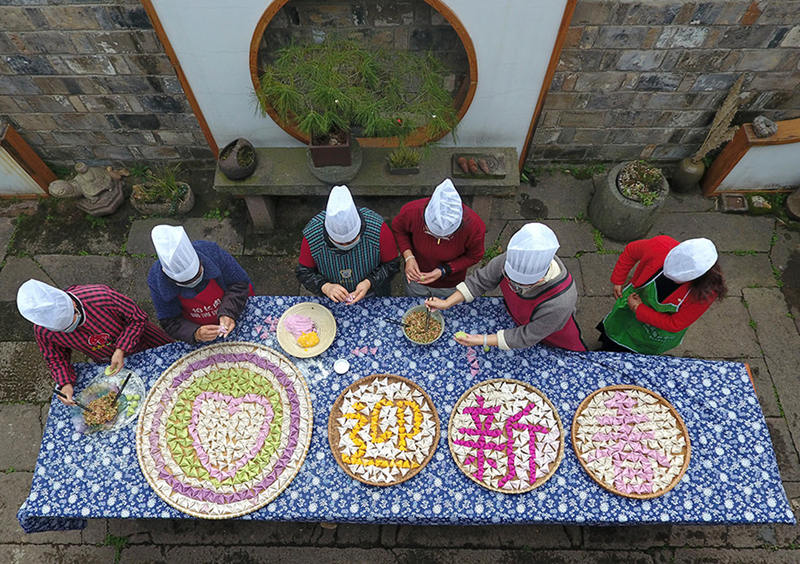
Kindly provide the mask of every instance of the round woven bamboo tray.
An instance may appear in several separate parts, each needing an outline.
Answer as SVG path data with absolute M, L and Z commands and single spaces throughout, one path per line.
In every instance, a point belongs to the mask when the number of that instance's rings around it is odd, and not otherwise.
M 331 346 L 336 336 L 337 326 L 334 316 L 328 308 L 317 303 L 311 302 L 303 302 L 290 307 L 281 316 L 276 327 L 276 335 L 281 348 L 289 354 L 298 358 L 308 358 L 320 355 Z M 295 337 L 285 329 L 284 324 L 286 317 L 293 314 L 305 316 L 311 318 L 314 323 L 319 340 L 318 344 L 308 348 L 301 347 L 297 342 Z
M 440 422 L 434 404 L 425 391 L 411 380 L 397 375 L 375 374 L 358 380 L 344 390 L 333 405 L 328 422 L 328 436 L 331 449 L 338 464 L 351 477 L 369 485 L 382 486 L 396 485 L 410 479 L 422 470 L 431 459 L 437 447 L 440 435 Z M 360 392 L 369 396 L 361 402 L 361 409 L 355 409 L 359 402 L 359 398 L 349 399 Z M 422 417 L 419 431 L 414 434 L 416 413 Z M 377 475 L 377 468 L 384 468 L 382 476 L 370 478 L 367 474 Z M 363 452 L 351 443 L 363 442 Z M 412 402 L 416 408 L 409 405 L 401 402 Z M 392 458 L 375 454 L 395 455 Z M 410 423 L 412 433 L 407 432 Z M 389 424 L 396 420 L 396 425 Z
M 535 489 L 552 477 L 563 459 L 564 447 L 564 430 L 557 411 L 552 403 L 541 391 L 527 383 L 510 379 L 492 379 L 475 384 L 461 396 L 452 411 L 448 427 L 448 441 L 451 454 L 456 464 L 465 475 L 484 488 L 507 494 L 524 493 Z M 488 461 L 485 466 L 477 458 L 478 448 L 460 443 L 471 442 L 469 433 L 459 432 L 458 425 L 468 425 L 477 431 L 473 416 L 478 415 L 482 427 L 497 434 L 494 444 L 500 445 L 501 436 L 509 441 L 505 426 L 506 420 L 514 418 L 518 410 L 525 410 L 531 402 L 520 394 L 520 388 L 526 392 L 527 397 L 540 400 L 529 413 L 518 418 L 517 422 L 535 429 L 514 429 L 513 442 L 514 460 L 528 456 L 528 468 L 517 470 L 514 466 L 514 475 L 524 472 L 527 476 L 527 482 L 510 478 L 505 483 L 499 484 L 509 474 L 508 457 L 492 458 L 493 450 L 500 453 L 500 449 L 485 449 L 490 453 L 487 457 L 494 461 L 498 470 L 505 464 L 505 475 L 486 478 L 484 474 L 491 467 Z M 481 397 L 485 409 L 496 409 L 493 415 L 479 414 L 464 414 L 464 409 L 481 409 L 476 397 Z M 532 435 L 536 436 L 533 460 L 535 479 L 531 483 L 530 442 Z M 546 459 L 547 470 L 542 474 L 537 473 L 540 467 L 536 460 Z M 503 396 L 504 389 L 508 398 L 486 401 L 486 395 Z M 541 427 L 547 431 L 537 431 L 534 427 Z M 504 487 L 513 481 L 513 486 Z M 491 436 L 487 442 L 494 442 Z M 518 444 L 517 438 L 523 438 Z
M 151 389 L 142 407 L 136 434 L 137 455 L 143 474 L 154 491 L 168 504 L 185 513 L 199 518 L 222 519 L 237 517 L 259 509 L 278 496 L 290 483 L 302 466 L 311 440 L 313 417 L 310 395 L 302 374 L 286 357 L 260 344 L 237 342 L 210 344 L 185 355 L 167 368 Z
M 621 496 L 637 499 L 651 499 L 665 494 L 677 485 L 688 468 L 691 452 L 689 435 L 682 418 L 669 402 L 653 391 L 634 385 L 615 385 L 599 389 L 591 393 L 581 402 L 574 416 L 571 432 L 572 444 L 581 465 L 591 478 L 608 491 Z M 597 453 L 606 454 L 612 449 L 628 454 L 634 451 L 607 444 L 615 442 L 603 440 L 610 431 L 627 433 L 645 433 L 658 431 L 659 435 L 672 435 L 661 438 L 644 439 L 634 442 L 637 449 L 644 449 L 650 469 L 654 472 L 662 465 L 656 457 L 670 460 L 669 471 L 673 476 L 667 485 L 648 492 L 622 491 L 616 482 L 618 478 L 623 483 L 627 476 L 622 474 L 629 471 L 621 464 L 612 470 L 606 469 L 605 479 L 599 469 L 590 466 L 592 461 L 601 458 Z M 622 409 L 640 417 L 647 416 L 649 421 L 623 423 L 623 431 L 612 429 L 610 423 L 597 423 L 597 417 L 625 417 L 619 410 L 605 405 L 608 400 L 623 405 Z M 659 428 L 644 410 L 648 409 L 637 393 L 649 396 L 653 400 L 646 405 L 662 406 L 657 412 L 652 413 L 665 423 Z M 609 398 L 598 400 L 604 402 L 602 407 L 592 405 L 594 398 L 600 394 Z M 668 452 L 659 445 L 674 441 Z M 616 393 L 624 394 L 636 403 L 626 401 Z M 610 483 L 608 478 L 613 470 L 615 483 Z M 628 409 L 622 402 L 632 404 Z M 596 448 L 594 443 L 604 443 Z M 586 420 L 594 417 L 594 423 Z M 587 412 L 596 409 L 596 413 Z M 634 426 L 626 428 L 629 423 Z

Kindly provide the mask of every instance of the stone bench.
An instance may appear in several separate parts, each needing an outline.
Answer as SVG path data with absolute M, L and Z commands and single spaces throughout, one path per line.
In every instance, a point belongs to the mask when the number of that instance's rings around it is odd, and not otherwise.
M 392 151 L 388 148 L 363 148 L 363 164 L 355 178 L 345 183 L 355 196 L 405 196 L 416 198 L 430 195 L 438 183 L 448 176 L 452 178 L 461 195 L 474 197 L 473 206 L 479 214 L 484 207 L 487 211 L 491 196 L 510 196 L 519 184 L 518 156 L 515 148 L 469 147 L 432 147 L 425 150 L 418 174 L 406 175 L 388 174 L 385 157 Z M 327 196 L 332 186 L 318 179 L 310 172 L 306 148 L 257 148 L 258 162 L 256 170 L 249 178 L 239 181 L 228 180 L 217 167 L 214 180 L 214 189 L 218 192 L 244 198 L 256 232 L 265 232 L 274 228 L 275 214 L 274 197 L 283 196 L 312 195 Z M 462 153 L 488 153 L 504 155 L 506 174 L 505 178 L 453 178 L 452 155 Z

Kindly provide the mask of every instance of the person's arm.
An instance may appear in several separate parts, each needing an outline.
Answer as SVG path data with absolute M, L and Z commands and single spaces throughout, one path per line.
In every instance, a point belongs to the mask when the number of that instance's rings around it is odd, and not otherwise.
M 159 322 L 166 333 L 174 339 L 186 342 L 190 344 L 198 344 L 195 334 L 196 330 L 201 326 L 180 316 L 171 318 L 159 319 Z
M 627 244 L 617 260 L 611 275 L 611 282 L 615 285 L 624 285 L 631 270 L 640 259 L 644 256 L 649 240 L 641 239 Z
M 392 220 L 391 229 L 394 234 L 400 254 L 403 254 L 407 251 L 413 252 L 411 241 L 411 214 L 408 205 L 403 206 L 397 216 Z
M 498 330 L 498 347 L 504 350 L 531 347 L 564 327 L 572 314 L 572 308 L 565 307 L 559 300 L 551 300 L 542 304 L 537 308 L 531 321 L 527 324 L 509 329 Z
M 485 251 L 484 243 L 485 235 L 485 225 L 479 217 L 476 216 L 471 218 L 470 225 L 464 227 L 470 229 L 470 233 L 466 240 L 464 254 L 446 263 L 446 265 L 449 269 L 449 273 L 462 271 L 479 262 L 483 258 Z
M 115 312 L 124 325 L 122 331 L 115 341 L 116 348 L 121 350 L 126 354 L 132 353 L 137 347 L 145 329 L 148 317 L 144 310 L 130 298 L 114 290 L 109 288 L 107 299 L 110 310 Z
M 398 255 L 396 242 L 392 233 L 385 221 L 382 225 L 380 235 L 380 264 L 365 277 L 370 281 L 371 288 L 374 288 L 390 278 L 399 271 L 400 265 L 400 260 Z
M 232 319 L 237 320 L 245 306 L 248 297 L 251 282 L 246 272 L 232 255 L 217 245 L 213 245 L 205 251 L 213 254 L 212 258 L 222 274 L 222 280 L 225 286 L 224 294 L 217 312 L 219 317 L 226 316 Z
M 76 381 L 77 377 L 71 362 L 71 349 L 52 342 L 44 336 L 38 326 L 35 330 L 35 339 L 45 361 L 56 384 L 60 387 L 67 385 L 73 385 Z
M 662 330 L 675 333 L 683 330 L 688 327 L 703 315 L 713 302 L 714 298 L 704 302 L 694 301 L 690 295 L 684 302 L 677 312 L 671 313 L 657 312 L 645 304 L 641 304 L 636 307 L 635 312 L 636 319 L 641 322 L 652 326 Z
M 456 287 L 463 295 L 466 302 L 469 303 L 486 292 L 496 288 L 502 280 L 505 261 L 505 253 L 494 258 L 485 266 L 469 275 L 464 282 L 458 284 Z
M 296 276 L 299 282 L 309 291 L 317 295 L 323 295 L 322 286 L 328 282 L 327 278 L 320 273 L 311 254 L 310 247 L 305 236 L 302 240 L 300 254 L 296 271 Z

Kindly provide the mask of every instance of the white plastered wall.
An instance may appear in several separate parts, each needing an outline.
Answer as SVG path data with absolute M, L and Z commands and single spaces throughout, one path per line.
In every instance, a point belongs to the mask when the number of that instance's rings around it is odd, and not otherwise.
M 800 186 L 800 169 L 797 165 L 800 160 L 800 142 L 777 145 L 752 146 L 722 181 L 716 191 L 734 191 L 776 189 Z
M 46 193 L 15 159 L 4 148 L 0 148 L 0 194 L 5 195 L 17 196 L 30 195 L 41 195 Z
M 462 22 L 473 42 L 477 56 L 478 84 L 473 101 L 457 129 L 458 146 L 511 146 L 521 153 L 557 35 L 567 0 L 445 0 L 446 4 Z M 301 145 L 268 117 L 261 117 L 256 110 L 249 66 L 249 50 L 255 27 L 269 3 L 258 0 L 153 0 L 153 5 L 217 144 L 221 147 L 237 137 L 245 137 L 259 147 L 288 147 Z M 447 136 L 440 143 L 452 146 L 452 136 Z

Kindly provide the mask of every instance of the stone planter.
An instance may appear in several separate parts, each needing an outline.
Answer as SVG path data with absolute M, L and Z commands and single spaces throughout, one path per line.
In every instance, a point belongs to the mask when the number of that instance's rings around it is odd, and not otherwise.
M 319 180 L 327 184 L 334 185 L 346 183 L 356 177 L 363 163 L 363 152 L 360 145 L 355 138 L 350 138 L 348 149 L 348 157 L 350 157 L 350 164 L 346 166 L 336 165 L 328 165 L 320 166 L 316 165 L 313 155 L 312 150 L 307 151 L 307 161 L 311 174 Z
M 218 164 L 221 171 L 229 180 L 242 180 L 253 174 L 257 164 L 257 159 L 255 150 L 252 144 L 247 140 L 243 138 L 239 138 L 224 147 L 220 153 Z M 243 161 L 249 160 L 249 163 L 242 164 Z
M 630 241 L 644 237 L 650 229 L 660 208 L 664 203 L 669 192 L 669 186 L 662 174 L 662 192 L 651 206 L 645 206 L 638 202 L 627 198 L 621 194 L 617 186 L 617 178 L 620 171 L 626 163 L 621 163 L 612 168 L 607 175 L 596 175 L 593 180 L 595 190 L 589 206 L 589 217 L 592 224 L 606 236 L 616 241 Z
M 188 184 L 182 182 L 178 184 L 187 186 L 187 191 L 184 197 L 176 204 L 172 202 L 144 202 L 131 195 L 130 200 L 131 205 L 140 213 L 144 215 L 150 215 L 167 216 L 187 214 L 193 207 L 195 203 L 195 198 L 192 189 Z

